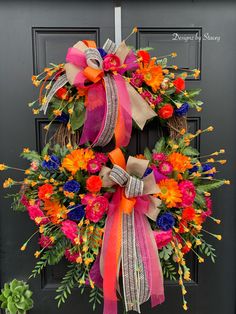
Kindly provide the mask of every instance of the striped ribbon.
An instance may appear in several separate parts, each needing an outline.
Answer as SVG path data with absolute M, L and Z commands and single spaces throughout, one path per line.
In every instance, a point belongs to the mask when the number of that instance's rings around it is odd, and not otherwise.
M 102 147 L 108 144 L 112 138 L 113 136 L 116 123 L 118 114 L 118 98 L 116 86 L 115 82 L 112 76 L 113 75 L 108 74 L 104 77 L 106 96 L 107 105 L 106 108 L 105 119 L 103 127 L 102 127 L 100 132 L 95 140 L 93 144 L 93 146 L 102 146 Z
M 53 85 L 48 94 L 46 98 L 46 100 L 45 104 L 41 107 L 41 111 L 43 111 L 45 115 L 46 114 L 48 107 L 49 104 L 52 98 L 58 90 L 64 86 L 68 81 L 66 74 L 64 74 L 60 76 Z
M 122 168 L 117 165 L 114 165 L 111 171 L 109 176 L 111 180 L 112 180 L 116 183 L 122 187 L 125 187 L 125 196 L 128 198 L 136 197 L 142 195 L 143 193 L 144 186 L 144 182 L 140 179 L 133 176 L 128 173 Z

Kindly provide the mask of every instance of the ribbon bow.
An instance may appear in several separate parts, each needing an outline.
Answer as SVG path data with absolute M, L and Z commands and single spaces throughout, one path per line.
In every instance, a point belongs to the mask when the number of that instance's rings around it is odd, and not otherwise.
M 62 75 L 55 83 L 52 88 L 47 97 L 47 102 L 43 108 L 45 114 L 51 98 L 56 92 L 60 88 L 69 81 L 71 85 L 76 87 L 85 94 L 86 117 L 81 138 L 79 144 L 83 144 L 89 141 L 94 146 L 106 146 L 114 135 L 116 140 L 116 147 L 127 146 L 130 140 L 132 128 L 132 118 L 142 130 L 147 120 L 153 118 L 156 114 L 136 90 L 124 79 L 123 75 L 125 71 L 134 71 L 138 66 L 137 59 L 132 50 L 129 49 L 123 41 L 118 47 L 109 38 L 101 49 L 97 49 L 95 42 L 87 40 L 80 41 L 68 50 L 65 67 L 66 74 Z
M 146 301 L 151 295 L 152 307 L 164 301 L 163 282 L 163 278 L 157 249 L 152 230 L 146 216 L 155 221 L 159 212 L 158 206 L 162 202 L 150 195 L 158 192 L 159 188 L 156 183 L 153 173 L 143 177 L 148 165 L 148 161 L 130 157 L 126 163 L 121 150 L 117 148 L 108 155 L 113 164 L 113 169 L 103 167 L 100 173 L 103 182 L 103 186 L 109 187 L 117 184 L 118 186 L 110 204 L 107 217 L 104 237 L 100 260 L 100 267 L 103 278 L 104 302 L 104 314 L 117 314 L 117 304 L 116 290 L 119 291 L 118 284 L 117 275 L 120 269 L 120 264 L 122 264 L 122 272 L 124 296 L 126 311 L 133 310 L 140 313 L 140 305 Z

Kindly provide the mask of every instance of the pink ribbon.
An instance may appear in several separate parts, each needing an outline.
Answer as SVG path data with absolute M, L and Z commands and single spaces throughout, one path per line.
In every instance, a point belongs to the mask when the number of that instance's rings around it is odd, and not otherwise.
M 116 289 L 119 285 L 117 277 L 120 269 L 120 262 L 118 265 L 118 269 L 116 269 L 112 262 L 116 259 L 120 260 L 120 253 L 121 255 L 119 239 L 122 237 L 122 221 L 119 216 L 123 214 L 119 210 L 122 190 L 119 186 L 113 197 L 109 207 L 106 223 L 100 262 L 101 272 L 103 277 L 104 307 L 103 314 L 117 314 L 117 300 Z M 141 256 L 145 271 L 150 293 L 152 307 L 164 302 L 164 296 L 163 277 L 159 259 L 157 245 L 156 247 L 154 236 L 146 215 L 149 207 L 149 198 L 146 196 L 141 196 L 137 198 L 134 210 L 135 240 Z M 115 253 L 116 258 L 108 258 L 114 256 Z

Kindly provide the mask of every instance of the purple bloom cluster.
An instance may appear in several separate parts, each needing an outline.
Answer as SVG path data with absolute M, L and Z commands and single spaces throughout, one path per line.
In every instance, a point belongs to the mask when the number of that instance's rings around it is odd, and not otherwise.
M 178 116 L 182 116 L 186 115 L 187 111 L 188 113 L 189 108 L 189 104 L 186 102 L 184 102 L 180 108 L 176 109 L 175 110 L 175 115 Z
M 64 191 L 66 191 L 75 193 L 79 191 L 80 189 L 80 183 L 75 180 L 69 180 L 71 181 L 67 181 L 64 185 L 63 187 Z
M 50 171 L 57 170 L 59 168 L 60 164 L 60 159 L 55 155 L 51 155 L 49 160 L 48 161 L 44 160 L 42 163 L 42 167 L 45 169 L 49 170 Z
M 80 221 L 85 215 L 85 210 L 84 208 L 85 206 L 81 204 L 76 204 L 78 205 L 68 207 L 69 211 L 70 210 L 68 214 L 67 213 L 68 219 L 75 221 Z
M 171 213 L 167 212 L 161 215 L 161 216 L 157 218 L 156 224 L 161 230 L 166 231 L 170 230 L 174 225 L 175 223 L 175 219 Z

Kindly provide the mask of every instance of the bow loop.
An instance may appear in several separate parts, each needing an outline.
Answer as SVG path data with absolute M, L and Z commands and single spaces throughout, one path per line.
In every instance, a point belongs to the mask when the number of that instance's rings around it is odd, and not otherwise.
M 114 165 L 111 171 L 110 170 L 109 178 L 117 184 L 122 187 L 125 187 L 125 195 L 127 198 L 131 198 L 136 197 L 143 195 L 144 189 L 144 184 L 143 180 L 131 175 L 123 169 L 117 165 Z

